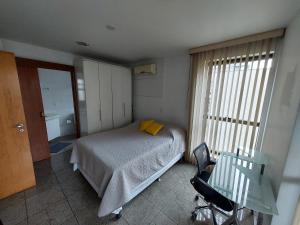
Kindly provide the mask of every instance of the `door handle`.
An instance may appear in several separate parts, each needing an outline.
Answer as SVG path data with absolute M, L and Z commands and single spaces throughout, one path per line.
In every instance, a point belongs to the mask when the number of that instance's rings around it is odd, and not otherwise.
M 41 110 L 40 115 L 41 117 L 45 117 L 45 113 L 42 111 Z
M 25 127 L 23 123 L 17 123 L 16 126 L 17 131 L 21 133 L 25 131 Z

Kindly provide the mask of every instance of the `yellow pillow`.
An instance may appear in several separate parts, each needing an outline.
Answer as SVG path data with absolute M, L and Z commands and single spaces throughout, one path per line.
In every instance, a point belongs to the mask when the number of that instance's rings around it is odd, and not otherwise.
M 152 122 L 145 130 L 146 132 L 154 136 L 164 127 L 164 125 L 156 122 Z
M 139 130 L 141 131 L 145 131 L 147 127 L 153 123 L 155 121 L 153 120 L 143 120 L 145 121 L 141 121 L 139 126 Z

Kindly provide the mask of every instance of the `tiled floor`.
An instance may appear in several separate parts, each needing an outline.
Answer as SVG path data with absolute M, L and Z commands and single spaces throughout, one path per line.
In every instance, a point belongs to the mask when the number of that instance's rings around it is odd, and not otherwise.
M 53 155 L 51 160 L 40 162 L 35 164 L 35 170 L 37 183 L 36 187 L 30 189 L 0 201 L 0 217 L 5 225 L 93 225 L 97 224 L 126 225 L 172 225 L 209 224 L 209 212 L 200 213 L 197 221 L 193 223 L 190 219 L 191 212 L 197 203 L 193 202 L 193 198 L 196 193 L 188 180 L 195 174 L 195 167 L 191 165 L 183 163 L 178 163 L 162 176 L 161 182 L 155 182 L 138 196 L 125 206 L 122 218 L 116 221 L 110 216 L 99 219 L 97 216 L 97 211 L 100 201 L 96 194 L 79 172 L 73 172 L 69 160 L 71 151 L 67 151 L 60 154 Z M 253 224 L 253 218 L 246 212 L 243 224 Z

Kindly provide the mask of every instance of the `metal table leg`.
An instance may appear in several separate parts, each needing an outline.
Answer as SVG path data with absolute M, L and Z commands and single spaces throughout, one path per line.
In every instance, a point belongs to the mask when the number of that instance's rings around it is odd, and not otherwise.
M 257 220 L 257 225 L 262 225 L 263 223 L 263 214 L 262 213 L 258 213 Z
M 240 224 L 237 217 L 238 209 L 238 204 L 234 204 L 233 213 L 224 223 L 221 224 L 224 225 L 229 225 L 233 224 L 238 225 Z

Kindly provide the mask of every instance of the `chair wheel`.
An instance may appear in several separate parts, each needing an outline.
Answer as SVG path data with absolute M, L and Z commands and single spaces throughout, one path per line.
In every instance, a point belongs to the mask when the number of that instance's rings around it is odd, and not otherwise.
M 198 201 L 199 200 L 199 196 L 197 194 L 194 199 L 194 201 Z
M 193 222 L 196 221 L 197 215 L 194 211 L 191 216 L 191 219 Z
M 120 211 L 119 213 L 115 215 L 115 219 L 118 220 L 122 217 L 122 213 Z

